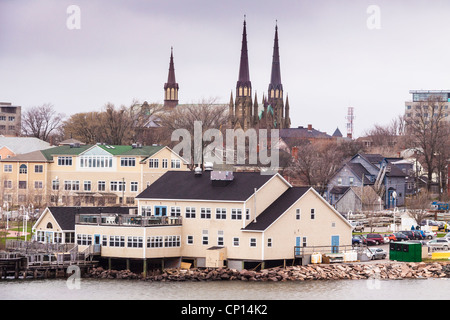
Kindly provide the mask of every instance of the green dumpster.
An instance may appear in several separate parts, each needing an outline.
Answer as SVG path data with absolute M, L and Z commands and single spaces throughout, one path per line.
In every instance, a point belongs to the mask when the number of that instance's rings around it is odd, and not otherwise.
M 390 244 L 389 259 L 393 261 L 412 262 L 422 262 L 422 247 L 421 243 L 409 242 L 392 242 Z

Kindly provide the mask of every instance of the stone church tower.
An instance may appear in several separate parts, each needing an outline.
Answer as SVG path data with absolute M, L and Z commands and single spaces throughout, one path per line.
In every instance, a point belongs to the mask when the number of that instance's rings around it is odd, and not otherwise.
M 179 86 L 175 79 L 175 73 L 173 57 L 173 48 L 171 48 L 171 53 L 169 67 L 168 79 L 164 86 L 164 107 L 167 108 L 173 108 L 177 106 L 178 104 L 178 94 Z
M 233 102 L 233 94 L 231 94 L 229 106 L 229 115 L 230 113 L 229 127 L 236 129 L 241 128 L 245 130 L 252 128 L 281 129 L 290 127 L 289 104 L 287 97 L 284 104 L 283 93 L 283 86 L 281 80 L 281 75 L 280 60 L 278 38 L 278 27 L 276 24 L 273 52 L 271 76 L 267 98 L 263 96 L 262 101 L 262 106 L 259 105 L 256 93 L 252 100 L 252 87 L 250 79 L 247 42 L 246 21 L 244 20 L 241 54 L 238 80 L 236 87 L 236 98 Z

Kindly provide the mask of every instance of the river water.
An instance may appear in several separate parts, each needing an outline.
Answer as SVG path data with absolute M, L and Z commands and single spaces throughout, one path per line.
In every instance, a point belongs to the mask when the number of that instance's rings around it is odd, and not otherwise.
M 371 300 L 375 299 L 388 300 L 397 299 L 408 300 L 447 299 L 450 291 L 450 279 L 402 280 L 322 280 L 287 282 L 253 282 L 231 281 L 197 282 L 151 282 L 136 280 L 82 279 L 78 282 L 64 279 L 46 279 L 4 280 L 0 281 L 0 300 L 111 300 L 317 300 L 321 299 L 332 300 Z

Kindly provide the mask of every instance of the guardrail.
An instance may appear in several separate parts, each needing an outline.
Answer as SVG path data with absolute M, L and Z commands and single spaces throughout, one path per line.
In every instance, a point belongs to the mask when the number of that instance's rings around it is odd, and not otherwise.
M 100 214 L 78 214 L 75 218 L 75 224 L 90 225 L 117 226 L 136 226 L 140 227 L 147 226 L 175 225 L 182 225 L 182 217 L 178 216 L 175 217 L 171 216 L 151 216 L 129 215 L 122 215 Z

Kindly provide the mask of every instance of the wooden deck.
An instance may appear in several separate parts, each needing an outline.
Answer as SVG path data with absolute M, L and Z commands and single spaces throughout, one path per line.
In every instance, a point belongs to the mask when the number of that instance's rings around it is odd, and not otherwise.
M 91 248 L 88 248 L 82 252 L 78 252 L 78 247 L 75 245 L 70 246 L 62 245 L 45 245 L 21 241 L 12 241 L 6 245 L 8 251 L 4 252 L 0 252 L 0 280 L 11 277 L 24 279 L 30 277 L 37 278 L 60 277 L 66 277 L 68 268 L 75 265 L 79 268 L 81 273 L 88 271 L 90 268 L 94 267 L 98 264 L 94 259 Z

